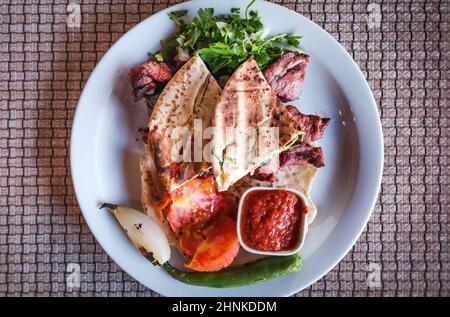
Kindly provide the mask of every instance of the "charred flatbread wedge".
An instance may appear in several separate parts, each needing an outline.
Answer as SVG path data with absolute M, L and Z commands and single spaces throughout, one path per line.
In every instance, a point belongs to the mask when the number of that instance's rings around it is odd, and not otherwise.
M 204 158 L 202 150 L 205 142 L 202 137 L 201 132 L 211 125 L 214 110 L 222 90 L 203 62 L 198 56 L 194 56 L 180 69 L 165 87 L 155 105 L 149 124 L 149 134 L 148 145 L 149 151 L 153 154 L 156 170 L 165 189 L 171 192 L 198 175 L 208 170 L 211 166 Z M 200 142 L 194 150 L 194 138 Z
M 316 217 L 317 211 L 316 207 L 309 194 L 311 189 L 312 183 L 317 173 L 318 168 L 310 164 L 303 165 L 297 165 L 289 166 L 283 169 L 281 169 L 277 172 L 277 176 L 278 180 L 274 182 L 271 186 L 281 188 L 294 188 L 300 191 L 302 191 L 308 200 L 309 210 L 307 214 L 307 225 L 310 225 Z
M 167 204 L 170 202 L 168 195 L 158 176 L 153 158 L 147 150 L 144 155 L 140 157 L 141 185 L 141 203 L 145 213 L 159 225 L 167 237 L 169 244 L 176 245 L 177 241 L 177 235 L 173 232 L 167 219 L 163 213 Z
M 302 131 L 298 123 L 281 102 L 265 79 L 255 60 L 251 57 L 238 68 L 231 77 L 225 87 L 215 110 L 214 120 L 215 128 L 212 144 L 213 152 L 212 161 L 214 174 L 220 191 L 226 190 L 234 183 L 265 162 L 277 155 L 298 138 Z

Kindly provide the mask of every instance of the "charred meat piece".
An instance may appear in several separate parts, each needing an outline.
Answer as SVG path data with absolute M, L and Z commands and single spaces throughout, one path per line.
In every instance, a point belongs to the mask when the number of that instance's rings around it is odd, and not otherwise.
M 324 161 L 322 147 L 313 147 L 309 144 L 305 143 L 302 143 L 297 146 L 283 152 L 279 156 L 279 165 L 281 169 L 287 166 L 294 165 L 311 164 L 318 168 L 325 166 Z
M 279 159 L 278 154 L 277 156 L 255 169 L 251 175 L 254 178 L 258 180 L 265 181 L 269 181 L 273 182 L 277 180 L 276 173 L 279 168 Z
M 311 164 L 318 168 L 323 167 L 324 163 L 323 152 L 321 147 L 314 147 L 306 143 L 297 143 L 292 148 L 281 153 L 276 157 L 254 170 L 251 176 L 257 180 L 274 182 L 278 179 L 276 173 L 278 170 L 291 165 L 296 165 Z
M 330 118 L 322 118 L 318 116 L 314 115 L 307 115 L 300 112 L 296 107 L 288 105 L 286 107 L 290 114 L 294 116 L 298 122 L 302 129 L 306 134 L 303 140 L 306 143 L 316 141 L 323 137 L 324 132 L 330 121 Z
M 263 181 L 269 181 L 273 182 L 277 180 L 276 173 L 279 168 L 283 168 L 286 166 L 292 165 L 311 164 L 318 168 L 324 166 L 323 152 L 320 147 L 314 147 L 309 144 L 323 137 L 324 132 L 330 121 L 330 118 L 324 118 L 314 115 L 308 115 L 301 113 L 298 109 L 293 106 L 288 105 L 286 108 L 290 114 L 294 116 L 301 127 L 304 132 L 305 130 L 305 136 L 289 149 L 281 153 L 277 156 L 254 170 L 251 176 L 256 179 Z
M 266 79 L 279 98 L 284 102 L 292 101 L 298 99 L 301 93 L 301 89 L 305 76 L 306 67 L 309 61 L 309 56 L 304 54 L 297 54 L 289 52 L 278 59 L 266 68 L 263 73 Z
M 146 83 L 141 86 L 137 86 L 134 81 L 132 81 L 133 91 L 134 100 L 137 101 L 143 97 L 146 93 L 153 90 L 156 86 L 156 84 L 150 76 L 143 76 L 140 78 L 136 80 L 140 82 L 138 83 Z
M 135 101 L 140 99 L 148 92 L 156 88 L 157 83 L 162 83 L 167 81 L 171 79 L 173 75 L 171 70 L 167 64 L 163 62 L 149 61 L 145 63 L 132 68 L 129 73 L 130 80 L 133 88 L 133 92 Z
M 151 60 L 141 65 L 135 66 L 137 67 L 132 68 L 131 73 L 133 74 L 150 76 L 154 81 L 159 82 L 164 82 L 170 80 L 172 77 L 172 72 L 167 64 L 163 62 L 158 62 Z

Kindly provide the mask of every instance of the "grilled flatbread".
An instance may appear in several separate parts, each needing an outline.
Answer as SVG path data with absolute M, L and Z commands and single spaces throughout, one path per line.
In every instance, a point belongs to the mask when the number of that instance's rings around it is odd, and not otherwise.
M 164 232 L 168 240 L 171 245 L 176 245 L 177 239 L 176 234 L 171 229 L 167 220 L 160 212 L 160 208 L 164 201 L 164 194 L 165 190 L 157 174 L 153 158 L 147 150 L 145 154 L 140 159 L 141 183 L 141 203 L 147 215 L 159 225 Z
M 310 164 L 304 164 L 300 165 L 295 165 L 286 167 L 277 171 L 277 176 L 278 180 L 273 183 L 273 187 L 284 188 L 293 188 L 298 190 L 302 192 L 308 198 L 309 202 L 309 211 L 307 215 L 307 219 L 308 225 L 312 223 L 316 216 L 317 210 L 309 194 L 311 187 L 313 181 L 317 173 L 318 169 L 314 166 Z
M 205 142 L 200 133 L 210 126 L 216 105 L 222 90 L 203 62 L 198 56 L 194 56 L 179 70 L 166 86 L 160 96 L 154 108 L 149 124 L 149 139 L 148 143 L 149 151 L 153 154 L 157 172 L 166 190 L 171 192 L 186 182 L 209 169 L 211 165 L 203 157 L 203 147 Z M 194 136 L 200 143 L 194 150 Z
M 295 119 L 286 109 L 265 79 L 255 60 L 251 57 L 236 70 L 226 85 L 215 110 L 214 122 L 215 130 L 212 142 L 213 153 L 212 160 L 214 174 L 220 191 L 227 190 L 230 186 L 266 161 L 283 151 L 286 147 L 297 139 L 302 132 L 301 128 Z

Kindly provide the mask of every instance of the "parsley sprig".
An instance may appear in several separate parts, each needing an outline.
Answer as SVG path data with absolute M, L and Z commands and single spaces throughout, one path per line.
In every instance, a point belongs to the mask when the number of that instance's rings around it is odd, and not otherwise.
M 170 12 L 169 16 L 177 26 L 178 30 L 173 36 L 161 42 L 161 49 L 154 56 L 161 60 L 171 63 L 177 54 L 177 48 L 188 49 L 190 54 L 198 54 L 206 63 L 214 75 L 230 74 L 243 62 L 253 55 L 262 70 L 273 61 L 288 51 L 299 51 L 300 36 L 284 34 L 272 36 L 266 36 L 266 32 L 259 13 L 249 9 L 255 1 L 251 1 L 245 10 L 244 16 L 241 16 L 240 8 L 233 8 L 229 14 L 215 15 L 213 8 L 202 8 L 197 11 L 197 16 L 190 20 L 187 17 L 189 11 L 185 10 Z

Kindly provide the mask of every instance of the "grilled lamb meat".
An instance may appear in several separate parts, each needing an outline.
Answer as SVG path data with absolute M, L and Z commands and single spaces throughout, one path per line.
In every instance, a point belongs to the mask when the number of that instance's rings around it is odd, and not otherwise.
M 280 157 L 276 156 L 254 170 L 251 175 L 252 177 L 258 180 L 265 181 L 269 181 L 273 182 L 277 180 L 276 173 L 279 168 L 279 158 Z
M 318 116 L 314 115 L 307 115 L 300 112 L 296 107 L 288 105 L 286 107 L 290 114 L 295 117 L 302 128 L 306 133 L 306 134 L 303 140 L 304 143 L 312 142 L 318 140 L 323 137 L 323 134 L 330 121 L 330 118 L 322 118 Z
M 279 156 L 279 165 L 281 169 L 287 166 L 294 165 L 311 164 L 318 168 L 325 166 L 324 161 L 322 147 L 313 147 L 307 143 L 302 143 L 297 146 L 283 152 Z
M 152 90 L 156 87 L 156 84 L 150 76 L 149 76 L 143 75 L 145 76 L 138 76 L 134 78 L 130 79 L 133 87 L 133 92 L 134 100 L 137 101 L 143 97 L 146 93 Z
M 324 163 L 323 152 L 321 147 L 314 147 L 310 145 L 310 142 L 314 142 L 323 137 L 324 132 L 330 121 L 330 118 L 324 118 L 314 115 L 308 115 L 301 113 L 298 109 L 293 106 L 288 105 L 286 108 L 297 120 L 305 134 L 304 138 L 300 140 L 289 149 L 281 153 L 277 156 L 259 167 L 253 171 L 252 177 L 262 181 L 270 181 L 272 182 L 277 180 L 276 173 L 279 168 L 283 168 L 290 165 L 311 164 L 318 168 L 323 167 Z
M 266 68 L 263 73 L 266 79 L 279 98 L 284 102 L 292 101 L 298 99 L 301 93 L 301 89 L 305 76 L 306 67 L 309 61 L 309 56 L 304 54 L 297 54 L 289 52 L 278 59 Z
M 294 165 L 311 164 L 318 168 L 323 167 L 324 163 L 323 152 L 321 147 L 313 147 L 309 144 L 305 143 L 298 143 L 292 148 L 281 153 L 277 156 L 254 170 L 251 176 L 257 180 L 273 182 L 277 180 L 276 172 L 281 169 L 287 166 Z
M 145 63 L 134 67 L 130 70 L 129 75 L 131 83 L 133 88 L 133 92 L 135 101 L 140 99 L 148 92 L 156 88 L 157 83 L 162 83 L 167 81 L 171 79 L 173 75 L 171 70 L 167 64 L 163 62 L 149 61 Z

